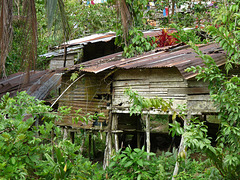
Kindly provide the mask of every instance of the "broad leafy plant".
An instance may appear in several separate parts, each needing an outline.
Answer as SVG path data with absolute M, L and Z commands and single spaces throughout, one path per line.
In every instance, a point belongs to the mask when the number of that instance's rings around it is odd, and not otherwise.
M 137 149 L 132 149 L 128 146 L 125 150 L 117 152 L 117 154 L 116 155 L 112 157 L 111 162 L 108 168 L 108 172 L 110 177 L 113 179 L 120 179 L 118 178 L 125 179 L 142 179 L 140 178 L 146 179 L 150 177 L 152 177 L 152 173 L 156 173 L 151 171 L 151 166 L 152 166 L 156 165 L 150 162 L 152 161 L 148 161 L 147 158 L 149 156 L 155 156 L 155 154 L 153 153 L 148 153 L 144 151 L 144 147 L 141 149 L 135 148 Z
M 56 119 L 56 115 L 48 112 L 52 109 L 44 105 L 42 101 L 36 100 L 32 97 L 28 96 L 25 92 L 20 92 L 17 96 L 13 97 L 9 97 L 9 93 L 5 95 L 0 102 L 0 165 L 0 176 L 9 179 L 23 179 L 28 176 L 33 175 L 36 170 L 41 171 L 38 165 L 41 157 L 40 154 L 44 153 L 44 147 L 43 140 L 50 142 L 51 140 L 48 134 L 51 133 L 53 126 L 52 119 Z M 39 130 L 35 124 L 37 117 L 39 120 L 44 119 L 46 120 L 43 125 L 39 126 Z M 40 139 L 39 133 L 43 133 Z M 43 132 L 41 129 L 44 125 Z
M 217 146 L 212 146 L 209 138 L 206 133 L 208 131 L 202 122 L 198 122 L 190 123 L 183 135 L 185 138 L 185 142 L 187 146 L 202 152 L 210 159 L 212 163 L 223 177 L 227 179 L 239 179 L 240 175 L 240 153 L 239 149 L 240 139 L 240 118 L 239 114 L 240 110 L 240 101 L 239 97 L 240 87 L 240 78 L 234 73 L 233 69 L 238 67 L 240 54 L 239 53 L 239 47 L 240 35 L 239 28 L 240 22 L 239 15 L 240 3 L 235 1 L 235 4 L 231 4 L 220 8 L 219 11 L 226 13 L 221 13 L 216 19 L 216 25 L 220 25 L 220 27 L 216 26 L 209 26 L 207 29 L 209 33 L 213 38 L 226 52 L 226 62 L 225 69 L 223 70 L 219 68 L 211 57 L 202 53 L 192 41 L 187 42 L 203 60 L 205 65 L 205 67 L 198 66 L 187 69 L 187 71 L 191 71 L 199 73 L 197 77 L 198 80 L 202 79 L 209 82 L 210 95 L 219 113 L 218 117 L 221 121 L 220 127 L 217 140 Z M 184 33 L 179 35 L 180 38 L 184 37 Z
M 93 164 L 81 156 L 79 152 L 80 147 L 71 143 L 69 140 L 62 140 L 61 129 L 54 124 L 55 120 L 60 120 L 61 116 L 54 113 L 50 107 L 44 104 L 45 103 L 30 96 L 25 92 L 19 92 L 16 97 L 11 97 L 7 94 L 3 96 L 0 102 L 0 178 L 7 179 L 68 179 L 66 178 L 75 179 L 82 179 L 86 178 L 91 179 L 101 179 L 102 173 L 97 164 Z M 69 112 L 69 108 L 61 108 L 61 114 L 65 114 Z

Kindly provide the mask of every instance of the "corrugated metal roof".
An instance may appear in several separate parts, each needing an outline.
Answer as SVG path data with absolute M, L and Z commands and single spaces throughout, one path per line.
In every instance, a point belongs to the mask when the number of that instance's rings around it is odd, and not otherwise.
M 185 69 L 192 66 L 198 66 L 196 65 L 204 66 L 203 60 L 190 48 L 184 49 L 173 52 L 165 51 L 152 51 L 136 57 L 125 59 L 121 57 L 121 53 L 117 53 L 113 54 L 100 58 L 95 59 L 72 67 L 67 70 L 79 69 L 79 67 L 85 67 L 81 70 L 83 71 L 97 73 L 101 72 L 108 69 L 119 68 L 125 69 L 138 68 L 152 68 L 173 67 L 177 67 L 180 72 L 185 79 L 188 79 L 195 76 L 196 74 L 189 72 L 185 72 Z M 215 61 L 218 66 L 225 64 L 225 52 L 216 44 L 203 45 L 200 49 L 203 53 L 211 56 Z
M 24 79 L 26 75 L 26 73 L 17 73 L 12 75 L 5 79 L 0 79 L 0 97 L 1 97 L 8 92 L 10 93 L 10 96 L 15 96 L 17 92 L 22 91 L 27 91 L 28 95 L 35 96 L 35 98 L 42 100 L 46 98 L 48 94 L 49 95 L 50 91 L 60 86 L 61 80 L 61 74 L 51 71 L 46 70 L 44 71 L 39 71 L 31 72 L 30 75 L 30 82 L 26 84 L 24 84 Z
M 48 57 L 64 55 L 64 46 L 66 45 L 68 46 L 67 51 L 68 54 L 75 53 L 76 53 L 76 51 L 82 48 L 83 48 L 83 46 L 89 43 L 103 42 L 107 42 L 111 40 L 116 37 L 115 34 L 115 32 L 107 32 L 109 33 L 101 34 L 96 34 L 92 35 L 77 39 L 69 41 L 65 43 L 64 43 L 59 46 L 54 47 L 56 50 L 39 56 L 42 57 Z
M 100 34 L 96 34 L 73 40 L 67 42 L 53 48 L 57 50 L 55 50 L 51 52 L 45 53 L 47 54 L 40 55 L 40 57 L 44 57 L 48 58 L 54 56 L 60 56 L 64 55 L 64 46 L 67 45 L 67 53 L 69 54 L 78 52 L 79 49 L 83 48 L 83 46 L 88 44 L 88 43 L 107 42 L 111 40 L 116 37 L 116 36 L 115 32 L 107 32 L 109 33 Z M 162 33 L 162 29 L 154 29 L 156 30 L 151 30 L 143 32 L 145 37 L 150 36 L 148 37 L 152 37 L 160 35 Z M 168 29 L 168 32 L 171 33 L 177 31 L 173 29 Z

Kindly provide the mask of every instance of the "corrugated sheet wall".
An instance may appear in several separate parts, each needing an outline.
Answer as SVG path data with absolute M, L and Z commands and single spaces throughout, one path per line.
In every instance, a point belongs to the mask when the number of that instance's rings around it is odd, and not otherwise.
M 85 116 L 88 113 L 93 114 L 97 112 L 100 113 L 104 113 L 106 117 L 100 117 L 99 120 L 101 122 L 108 121 L 109 113 L 109 109 L 111 98 L 110 90 L 111 86 L 111 81 L 108 79 L 104 79 L 106 74 L 103 73 L 96 75 L 92 73 L 86 73 L 83 79 L 78 81 L 71 87 L 68 90 L 59 101 L 59 106 L 72 106 L 73 111 L 81 108 L 82 110 L 80 114 L 81 116 Z M 88 128 L 92 127 L 93 121 L 89 121 L 88 125 L 80 122 L 79 121 L 78 125 L 72 123 L 72 118 L 74 111 L 69 116 L 65 117 L 62 122 L 57 123 L 61 125 L 66 125 L 74 127 L 79 127 Z M 62 86 L 63 91 L 71 82 L 69 81 L 70 77 L 70 73 L 63 75 Z

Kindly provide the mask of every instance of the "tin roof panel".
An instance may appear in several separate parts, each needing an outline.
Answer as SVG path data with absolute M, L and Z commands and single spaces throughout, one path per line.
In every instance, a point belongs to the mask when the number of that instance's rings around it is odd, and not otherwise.
M 119 68 L 127 69 L 136 68 L 150 68 L 173 67 L 177 67 L 183 76 L 183 77 L 187 79 L 193 76 L 194 73 L 189 73 L 185 72 L 185 69 L 192 66 L 198 66 L 196 65 L 204 66 L 204 61 L 190 48 L 186 48 L 188 49 L 184 49 L 172 52 L 162 51 L 153 51 L 145 53 L 139 56 L 127 59 L 121 57 L 121 53 L 117 53 L 113 54 L 103 57 L 92 60 L 69 68 L 70 71 L 76 68 L 83 67 L 82 71 L 97 73 L 101 72 L 108 69 Z M 203 45 L 200 49 L 203 53 L 211 56 L 215 61 L 218 66 L 225 64 L 225 54 L 223 50 L 216 44 L 209 44 L 207 45 Z

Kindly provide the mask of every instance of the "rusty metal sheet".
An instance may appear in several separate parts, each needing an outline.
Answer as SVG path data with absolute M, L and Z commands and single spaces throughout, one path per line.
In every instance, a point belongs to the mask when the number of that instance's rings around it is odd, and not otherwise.
M 56 76 L 57 72 L 51 71 L 46 70 L 44 71 L 35 71 L 30 72 L 30 82 L 26 84 L 24 84 L 24 79 L 26 75 L 26 73 L 17 73 L 9 76 L 8 78 L 0 80 L 0 88 L 1 86 L 0 93 L 0 97 L 1 97 L 8 92 L 10 93 L 10 96 L 15 96 L 17 92 L 23 91 L 27 91 L 28 94 L 34 96 L 38 99 L 44 99 L 50 92 L 53 88 L 59 86 L 61 81 L 61 77 L 60 75 Z
M 113 54 L 86 62 L 79 65 L 76 65 L 68 69 L 70 71 L 75 69 L 79 69 L 79 67 L 83 67 L 82 71 L 89 72 L 98 73 L 104 71 L 108 69 L 120 68 L 124 69 L 139 68 L 150 68 L 173 67 L 177 67 L 180 72 L 184 78 L 188 79 L 195 76 L 196 74 L 189 72 L 185 72 L 185 69 L 192 66 L 204 66 L 204 61 L 190 48 L 183 49 L 176 51 L 171 52 L 163 51 L 153 51 L 145 53 L 139 56 L 127 59 L 121 57 L 121 53 L 117 53 Z M 210 44 L 208 45 L 203 45 L 200 49 L 203 53 L 211 56 L 215 61 L 218 66 L 225 64 L 225 58 L 226 56 L 224 51 L 216 44 Z
M 83 48 L 83 45 L 87 45 L 88 43 L 107 42 L 115 38 L 116 37 L 116 33 L 114 32 L 107 32 L 109 33 L 101 34 L 95 34 L 77 39 L 71 40 L 60 45 L 61 46 L 56 46 L 54 47 L 52 52 L 49 52 L 39 56 L 48 58 L 53 56 L 57 56 L 64 55 L 64 46 L 66 45 L 68 46 L 67 50 L 68 54 L 75 53 L 80 49 Z M 145 38 L 146 37 L 148 36 L 151 37 L 157 36 L 162 34 L 162 29 L 154 29 L 156 30 L 151 30 L 143 32 Z M 173 29 L 169 29 L 168 32 L 172 33 L 177 31 Z

